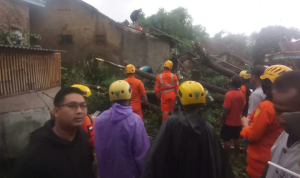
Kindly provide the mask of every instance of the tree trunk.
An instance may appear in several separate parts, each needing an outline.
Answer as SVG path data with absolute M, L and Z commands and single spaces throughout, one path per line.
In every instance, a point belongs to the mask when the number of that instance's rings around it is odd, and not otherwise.
M 226 76 L 226 77 L 230 78 L 234 76 L 238 76 L 238 74 L 236 74 L 236 73 L 221 66 L 211 62 L 210 57 L 210 56 L 203 51 L 203 49 L 200 44 L 196 44 L 195 50 L 200 57 L 200 60 L 201 58 L 204 62 L 204 65 L 208 67 L 222 75 Z
M 223 94 L 225 95 L 228 91 L 228 90 L 212 85 L 208 83 L 204 82 L 201 81 L 201 83 L 206 89 L 214 91 L 218 93 Z M 136 74 L 142 77 L 156 81 L 156 77 L 158 76 L 139 70 L 140 69 L 136 69 Z M 126 68 L 125 67 L 117 64 L 115 64 L 109 61 L 106 61 L 102 59 L 99 60 L 101 61 L 106 62 L 114 66 L 122 68 Z M 124 62 L 124 65 L 128 65 L 128 63 L 126 62 Z M 182 75 L 186 75 L 188 74 L 184 74 Z M 98 60 L 100 59 L 96 58 Z
M 229 91 L 220 87 L 215 86 L 203 81 L 200 81 L 201 85 L 205 88 L 212 91 L 225 95 L 225 94 Z M 190 78 L 190 75 L 184 72 L 181 72 L 181 74 L 188 78 Z

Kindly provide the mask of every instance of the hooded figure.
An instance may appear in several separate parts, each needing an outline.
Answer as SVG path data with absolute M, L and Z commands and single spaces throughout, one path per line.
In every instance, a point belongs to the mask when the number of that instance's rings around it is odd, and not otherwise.
M 139 178 L 144 164 L 147 152 L 150 146 L 150 142 L 144 127 L 143 121 L 140 116 L 134 113 L 130 104 L 131 92 L 130 85 L 124 80 L 115 81 L 109 88 L 110 100 L 115 102 L 109 110 L 103 112 L 97 119 L 95 125 L 95 146 L 99 170 L 99 174 L 101 178 Z
M 145 166 L 141 178 L 197 178 L 201 177 L 206 178 L 230 178 L 234 177 L 233 173 L 219 139 L 212 126 L 203 119 L 201 115 L 197 114 L 197 111 L 205 101 L 205 90 L 200 83 L 192 81 L 186 81 L 180 86 L 177 98 L 179 100 L 181 109 L 182 109 L 178 115 L 173 115 L 166 118 L 161 127 L 147 155 Z

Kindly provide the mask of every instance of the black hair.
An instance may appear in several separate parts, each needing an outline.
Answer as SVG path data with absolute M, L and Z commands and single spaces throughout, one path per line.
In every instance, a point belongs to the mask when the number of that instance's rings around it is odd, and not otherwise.
M 296 89 L 298 94 L 299 99 L 300 97 L 300 71 L 289 71 L 284 73 L 278 77 L 276 79 L 273 86 L 273 90 L 280 92 L 287 92 L 291 89 Z
M 231 79 L 231 85 L 235 88 L 240 88 L 242 84 L 242 78 L 239 76 L 233 76 Z
M 259 77 L 264 74 L 264 72 L 266 68 L 264 66 L 260 65 L 256 65 L 256 67 L 255 65 L 251 72 L 251 75 L 255 75 L 255 76 Z
M 198 70 L 194 70 L 191 72 L 191 76 L 190 79 L 194 81 L 199 82 L 201 79 L 201 72 Z
M 272 101 L 273 97 L 272 92 L 272 88 L 273 84 L 271 80 L 267 78 L 266 79 L 262 79 L 261 85 L 262 87 L 263 93 L 266 94 L 266 99 Z
M 60 90 L 59 90 L 54 98 L 54 106 L 57 107 L 61 106 L 64 101 L 66 95 L 70 94 L 75 93 L 82 95 L 83 95 L 83 93 L 80 89 L 73 87 L 66 87 L 68 88 L 64 88 Z

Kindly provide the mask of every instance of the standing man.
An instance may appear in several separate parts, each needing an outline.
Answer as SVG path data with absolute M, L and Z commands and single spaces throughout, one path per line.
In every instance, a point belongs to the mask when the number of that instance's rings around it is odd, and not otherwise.
M 283 74 L 276 79 L 273 86 L 273 100 L 276 118 L 280 125 L 284 130 L 277 140 L 273 146 L 271 150 L 271 156 L 272 154 L 271 162 L 283 167 L 293 172 L 300 174 L 300 131 L 299 133 L 300 118 L 300 71 L 291 71 Z M 293 178 L 294 176 L 289 173 L 271 166 L 267 165 L 265 169 L 267 173 L 267 178 L 278 178 L 282 177 Z M 265 178 L 264 174 L 261 178 Z
M 88 135 L 89 146 L 91 149 L 92 151 L 94 148 L 94 122 L 92 118 L 88 115 L 87 115 L 83 124 L 82 127 L 87 133 Z M 75 84 L 70 87 L 72 87 L 80 89 L 82 92 L 86 102 L 87 104 L 88 97 L 90 97 L 92 93 L 89 87 L 79 84 Z
M 161 127 L 151 147 L 148 152 L 144 169 L 141 178 L 197 178 L 201 177 L 206 178 L 233 178 L 234 176 L 219 139 L 213 128 L 197 111 L 205 104 L 205 90 L 200 83 L 193 81 L 186 81 L 180 85 L 180 88 L 176 99 L 179 103 L 181 110 L 178 114 L 174 114 L 166 118 Z
M 261 65 L 257 65 L 256 67 L 255 65 L 251 72 L 251 77 L 250 79 L 252 84 L 254 84 L 256 89 L 255 90 L 251 95 L 250 94 L 249 101 L 248 116 L 250 116 L 251 115 L 258 104 L 265 100 L 266 96 L 263 91 L 261 85 L 261 80 L 260 76 L 263 75 L 266 68 L 265 67 Z
M 147 152 L 150 146 L 150 142 L 144 127 L 144 123 L 138 114 L 133 113 L 132 108 L 130 105 L 131 95 L 131 89 L 129 84 L 123 80 L 119 80 L 112 83 L 109 88 L 109 95 L 110 99 L 114 104 L 110 109 L 105 111 L 99 116 L 97 118 L 95 125 L 95 146 L 100 178 L 139 178 L 144 165 Z
M 31 133 L 29 144 L 19 158 L 16 165 L 15 174 L 14 178 L 35 178 L 39 177 L 48 178 L 64 178 L 69 177 L 76 178 L 80 178 L 84 177 L 89 178 L 94 178 L 92 166 L 93 156 L 89 151 L 87 134 L 81 127 L 85 120 L 87 113 L 87 105 L 81 91 L 77 88 L 63 88 L 57 93 L 54 99 L 54 105 L 55 107 L 53 113 L 55 119 L 48 120 L 42 127 Z
M 175 103 L 176 94 L 179 88 L 177 76 L 171 72 L 172 66 L 173 68 L 173 63 L 169 60 L 167 60 L 164 64 L 164 72 L 161 74 L 157 76 L 155 87 L 156 93 L 157 98 L 161 99 L 161 108 L 163 117 L 162 120 L 163 122 L 168 115 L 173 112 L 174 103 Z
M 243 92 L 245 101 L 244 110 L 243 108 L 242 115 L 243 117 L 247 117 L 248 115 L 249 99 L 249 98 L 251 94 L 255 89 L 254 83 L 253 85 L 250 81 L 251 75 L 248 71 L 245 71 L 245 70 L 240 72 L 240 76 L 242 77 L 242 81 L 243 85 L 241 87 L 241 91 Z
M 128 64 L 125 69 L 125 73 L 127 74 L 127 78 L 124 80 L 129 83 L 132 91 L 131 101 L 131 105 L 133 109 L 133 112 L 137 114 L 143 119 L 142 107 L 141 106 L 141 99 L 143 104 L 148 105 L 148 101 L 145 89 L 143 84 L 142 81 L 139 80 L 135 78 L 135 72 L 136 70 L 134 65 L 130 64 Z
M 238 161 L 239 149 L 239 144 L 240 132 L 242 128 L 241 124 L 241 120 L 242 112 L 244 105 L 244 98 L 243 94 L 240 90 L 239 88 L 241 87 L 242 81 L 240 77 L 238 76 L 233 76 L 231 79 L 231 84 L 232 88 L 233 89 L 226 93 L 225 98 L 223 105 L 224 110 L 221 118 L 217 124 L 222 126 L 221 130 L 220 137 L 224 142 L 224 148 L 227 155 L 228 159 L 230 158 L 230 148 L 231 142 L 232 138 L 234 142 L 235 158 L 234 158 L 236 162 Z
M 138 17 L 141 12 L 142 12 L 142 8 L 141 8 L 137 10 L 135 10 L 133 11 L 130 16 L 131 19 L 135 28 L 139 27 L 138 26 Z
M 174 53 L 171 59 L 171 60 L 173 64 L 172 71 L 170 72 L 175 73 L 177 72 L 177 69 L 178 61 L 175 54 Z
M 244 127 L 240 134 L 244 138 L 250 141 L 250 143 L 247 148 L 247 161 L 248 165 L 246 170 L 251 178 L 259 178 L 262 176 L 264 167 L 271 158 L 271 149 L 277 139 L 282 132 L 283 131 L 279 124 L 275 118 L 275 112 L 273 104 L 273 100 L 272 89 L 273 83 L 277 77 L 286 72 L 291 71 L 291 69 L 285 66 L 281 65 L 273 65 L 266 69 L 264 73 L 261 77 L 262 81 L 262 90 L 266 96 L 266 100 L 262 102 L 256 107 L 254 112 L 250 115 L 251 125 L 248 125 L 250 119 L 244 118 L 242 119 L 242 123 Z M 279 109 L 278 112 L 282 112 Z

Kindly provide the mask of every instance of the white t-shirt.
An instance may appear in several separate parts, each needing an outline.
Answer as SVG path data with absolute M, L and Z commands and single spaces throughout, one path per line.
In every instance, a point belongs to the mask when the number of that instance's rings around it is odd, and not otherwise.
M 266 96 L 263 92 L 262 88 L 260 87 L 258 88 L 256 88 L 254 92 L 252 92 L 249 98 L 248 116 L 252 114 L 252 113 L 259 103 L 260 103 L 265 100 Z
M 287 148 L 287 142 L 289 135 L 284 131 L 279 137 L 273 146 L 271 150 L 271 156 L 272 154 L 271 162 L 272 162 L 289 170 L 298 174 L 300 174 L 300 168 L 298 164 L 298 163 L 300 159 L 300 141 L 297 142 L 289 148 Z M 277 168 L 273 166 L 269 165 L 269 166 L 266 178 L 295 178 L 297 177 L 291 175 L 288 173 Z

